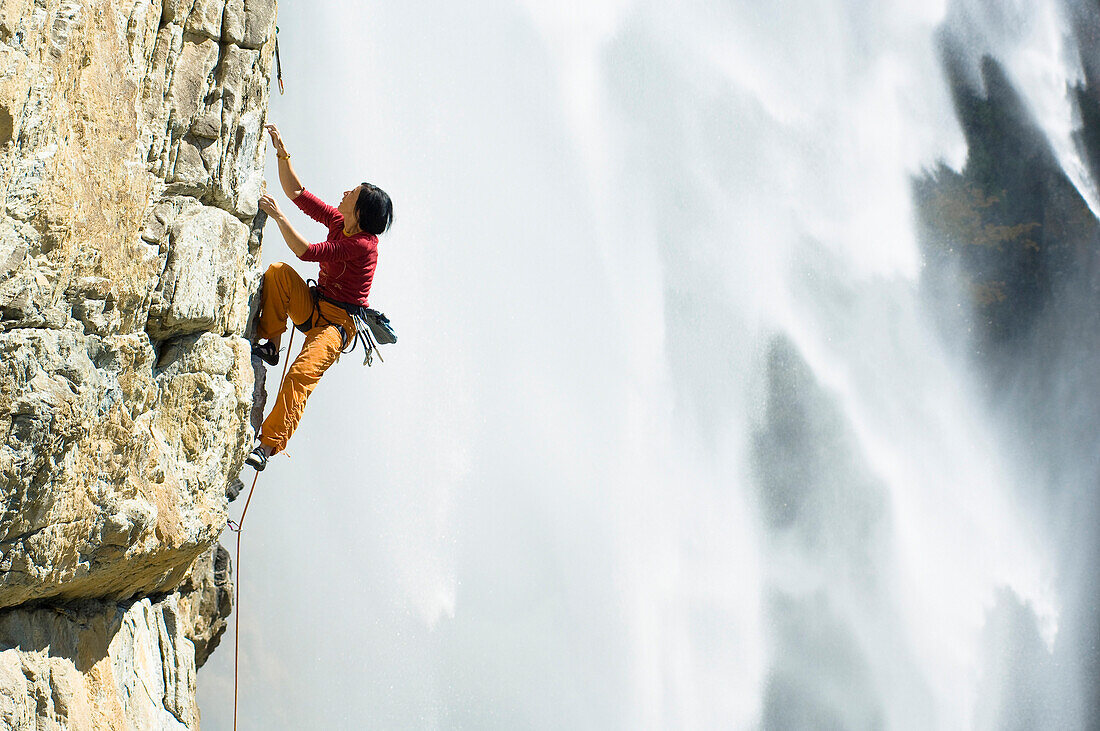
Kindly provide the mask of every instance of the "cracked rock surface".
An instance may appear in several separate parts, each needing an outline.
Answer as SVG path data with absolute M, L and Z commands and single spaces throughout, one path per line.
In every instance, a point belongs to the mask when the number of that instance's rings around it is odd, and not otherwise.
M 155 729 L 198 729 L 199 713 L 195 697 L 197 671 L 217 643 L 230 604 L 227 571 L 228 553 L 218 545 L 196 564 L 196 571 L 185 580 L 185 591 L 121 602 L 86 600 L 59 605 L 8 609 L 0 613 L 0 729 L 87 729 L 97 731 L 121 731 Z M 219 563 L 222 567 L 220 578 L 214 567 Z
M 256 203 L 262 188 L 263 136 L 274 41 L 276 0 L 0 0 L 0 435 L 0 707 L 0 723 L 15 728 L 196 728 L 195 669 L 217 644 L 231 601 L 228 555 L 215 544 L 227 517 L 226 490 L 236 479 L 252 442 L 255 381 L 246 334 L 257 300 L 260 234 Z

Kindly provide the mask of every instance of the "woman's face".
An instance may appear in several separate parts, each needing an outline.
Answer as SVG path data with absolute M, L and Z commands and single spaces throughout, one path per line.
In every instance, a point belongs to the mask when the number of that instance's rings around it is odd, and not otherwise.
M 355 216 L 355 206 L 362 186 L 361 184 L 350 190 L 345 191 L 342 199 L 337 209 L 344 217 L 346 222 L 350 223 L 353 222 L 357 224 L 357 220 Z

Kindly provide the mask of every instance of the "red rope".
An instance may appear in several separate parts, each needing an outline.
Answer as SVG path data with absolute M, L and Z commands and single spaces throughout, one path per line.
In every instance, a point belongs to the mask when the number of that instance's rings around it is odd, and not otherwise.
M 258 480 L 259 472 L 257 471 L 249 493 L 241 519 L 241 523 L 236 527 L 236 557 L 234 566 L 236 571 L 235 594 L 235 636 L 234 679 L 234 731 L 237 729 L 238 672 L 239 649 L 240 591 L 240 556 L 241 528 L 253 491 Z
M 235 611 L 234 683 L 234 704 L 233 708 L 234 718 L 233 731 L 237 730 L 238 687 L 239 645 L 240 598 L 240 555 L 241 535 L 245 518 L 260 473 L 257 469 L 239 521 L 234 527 L 233 521 L 229 521 L 229 526 L 236 534 L 236 554 L 234 569 L 236 574 L 234 607 Z M 290 359 L 290 354 L 295 330 L 292 327 L 287 349 L 287 356 L 284 362 L 284 367 L 279 384 L 280 391 L 286 374 Z

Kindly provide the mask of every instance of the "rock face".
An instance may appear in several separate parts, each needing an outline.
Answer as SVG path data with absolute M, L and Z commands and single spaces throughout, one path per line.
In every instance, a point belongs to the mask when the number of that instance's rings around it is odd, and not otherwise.
M 251 445 L 254 378 L 246 335 L 260 279 L 256 202 L 262 186 L 263 127 L 273 51 L 275 0 L 0 0 L 0 431 L 0 643 L 0 722 L 16 728 L 195 728 L 198 720 L 193 698 L 195 666 L 213 649 L 229 607 L 228 558 L 214 549 L 227 515 L 226 493 Z M 130 694 L 136 673 L 145 689 Z
M 195 702 L 194 648 L 179 630 L 178 598 L 173 595 L 157 603 L 146 598 L 130 604 L 106 605 L 94 602 L 73 608 L 29 611 L 13 610 L 0 615 L 0 641 L 17 649 L 0 652 L 0 723 L 11 729 L 60 728 L 113 729 L 143 729 L 194 728 L 199 720 Z
M 0 681 L 0 729 L 50 728 L 107 730 L 199 728 L 199 714 L 195 698 L 196 672 L 217 643 L 221 624 L 229 613 L 228 553 L 219 546 L 200 560 L 180 591 L 165 596 L 120 602 L 86 600 L 70 604 L 0 612 Z M 220 579 L 213 569 L 216 563 L 224 564 Z

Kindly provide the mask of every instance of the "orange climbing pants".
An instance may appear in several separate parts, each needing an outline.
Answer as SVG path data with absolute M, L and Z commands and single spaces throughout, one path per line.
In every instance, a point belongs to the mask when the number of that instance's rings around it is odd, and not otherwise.
M 313 317 L 312 326 L 306 333 L 304 343 L 299 354 L 289 366 L 270 413 L 261 426 L 260 440 L 272 455 L 282 451 L 299 424 L 308 398 L 324 373 L 338 359 L 343 343 L 338 325 L 343 327 L 349 340 L 355 337 L 356 330 L 351 316 L 341 308 L 320 300 L 316 312 L 311 294 L 305 281 L 286 263 L 271 264 L 265 273 L 256 334 L 258 340 L 268 339 L 278 348 L 282 333 L 286 330 L 288 317 L 296 325 L 303 325 Z

